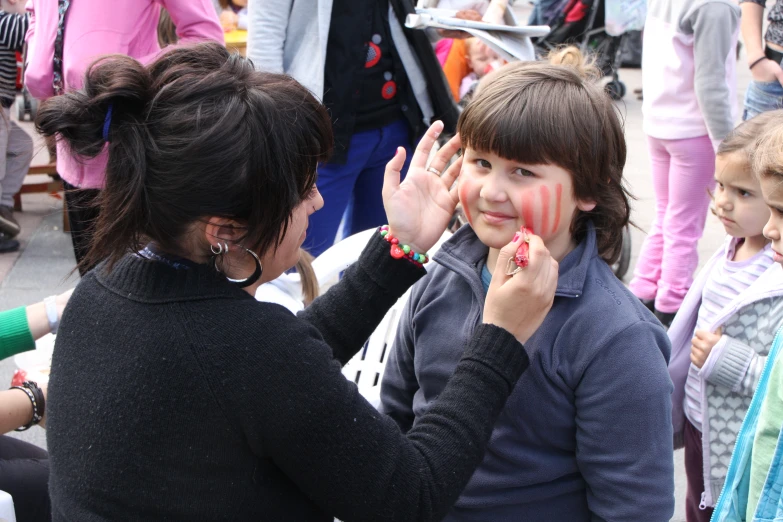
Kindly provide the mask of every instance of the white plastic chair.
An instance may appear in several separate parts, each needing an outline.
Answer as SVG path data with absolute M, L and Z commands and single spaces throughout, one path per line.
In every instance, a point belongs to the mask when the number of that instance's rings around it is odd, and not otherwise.
M 380 385 L 389 352 L 392 346 L 403 308 L 410 294 L 410 289 L 392 306 L 363 347 L 344 367 L 342 371 L 346 378 L 356 383 L 362 395 L 377 408 L 380 406 Z M 356 261 L 373 234 L 377 233 L 376 228 L 358 233 L 343 240 L 329 248 L 313 261 L 313 268 L 317 279 L 322 288 L 337 281 L 339 274 Z M 446 230 L 433 248 L 428 251 L 432 256 L 452 234 Z
M 13 500 L 10 494 L 4 491 L 0 491 L 0 522 L 16 522 L 16 518 L 15 513 Z

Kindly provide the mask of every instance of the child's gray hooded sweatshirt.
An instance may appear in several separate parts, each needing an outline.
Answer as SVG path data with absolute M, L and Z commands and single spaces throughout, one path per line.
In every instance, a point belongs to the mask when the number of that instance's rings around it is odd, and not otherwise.
M 671 348 L 665 331 L 644 306 L 615 278 L 607 264 L 598 256 L 594 229 L 591 224 L 585 238 L 560 264 L 559 279 L 553 307 L 541 327 L 526 344 L 532 363 L 513 391 L 495 427 L 483 461 L 449 515 L 446 521 L 596 521 L 668 522 L 674 509 L 671 403 L 672 385 L 666 368 Z M 480 275 L 489 250 L 467 225 L 445 243 L 434 259 L 439 264 L 415 286 L 403 314 L 381 387 L 382 410 L 392 416 L 406 432 L 438 397 L 454 370 L 472 331 L 481 321 L 486 294 Z

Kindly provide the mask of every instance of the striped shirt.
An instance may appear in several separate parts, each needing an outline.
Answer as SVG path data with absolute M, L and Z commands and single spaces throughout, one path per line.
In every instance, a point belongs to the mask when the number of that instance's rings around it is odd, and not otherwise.
M 717 264 L 709 276 L 703 290 L 701 304 L 698 314 L 696 330 L 708 330 L 720 312 L 734 299 L 741 294 L 773 264 L 771 245 L 767 243 L 766 247 L 749 259 L 737 262 L 732 261 L 739 241 L 735 238 L 730 244 L 722 263 Z M 699 369 L 691 362 L 685 386 L 684 410 L 687 418 L 701 432 L 703 418 L 701 399 L 702 380 Z
M 26 33 L 29 25 L 29 14 L 16 14 L 0 11 L 0 103 L 4 107 L 10 107 L 16 99 L 17 64 L 16 52 L 22 50 Z

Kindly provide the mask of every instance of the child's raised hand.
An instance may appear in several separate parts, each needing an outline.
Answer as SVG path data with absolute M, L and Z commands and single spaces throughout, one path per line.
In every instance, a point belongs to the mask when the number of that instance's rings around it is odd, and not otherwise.
M 437 152 L 428 167 L 427 162 L 432 148 L 443 129 L 443 123 L 437 120 L 430 127 L 419 143 L 413 155 L 409 169 L 404 181 L 400 182 L 401 173 L 406 157 L 405 149 L 400 147 L 395 155 L 386 167 L 382 194 L 385 210 L 389 223 L 390 233 L 402 243 L 410 246 L 416 252 L 426 252 L 434 245 L 444 232 L 454 212 L 458 199 L 455 183 L 461 169 L 462 157 L 456 161 L 443 172 L 448 162 L 460 148 L 461 144 L 458 135 L 453 138 Z
M 504 328 L 524 344 L 539 328 L 552 306 L 558 279 L 558 263 L 551 256 L 541 239 L 534 235 L 529 235 L 528 265 L 509 274 L 508 267 L 516 268 L 514 257 L 525 238 L 523 234 L 517 234 L 512 242 L 500 251 L 486 299 L 483 316 L 483 322 Z
M 696 330 L 695 335 L 692 340 L 691 355 L 690 357 L 692 362 L 697 368 L 701 369 L 706 361 L 713 347 L 719 342 L 722 335 L 722 330 L 719 328 L 714 334 L 704 330 Z

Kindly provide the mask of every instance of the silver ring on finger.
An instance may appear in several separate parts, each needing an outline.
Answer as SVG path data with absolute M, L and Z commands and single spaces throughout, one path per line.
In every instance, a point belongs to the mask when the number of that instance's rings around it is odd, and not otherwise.
M 426 170 L 438 176 L 439 177 L 441 176 L 442 172 L 435 168 L 431 166 L 426 169 Z

